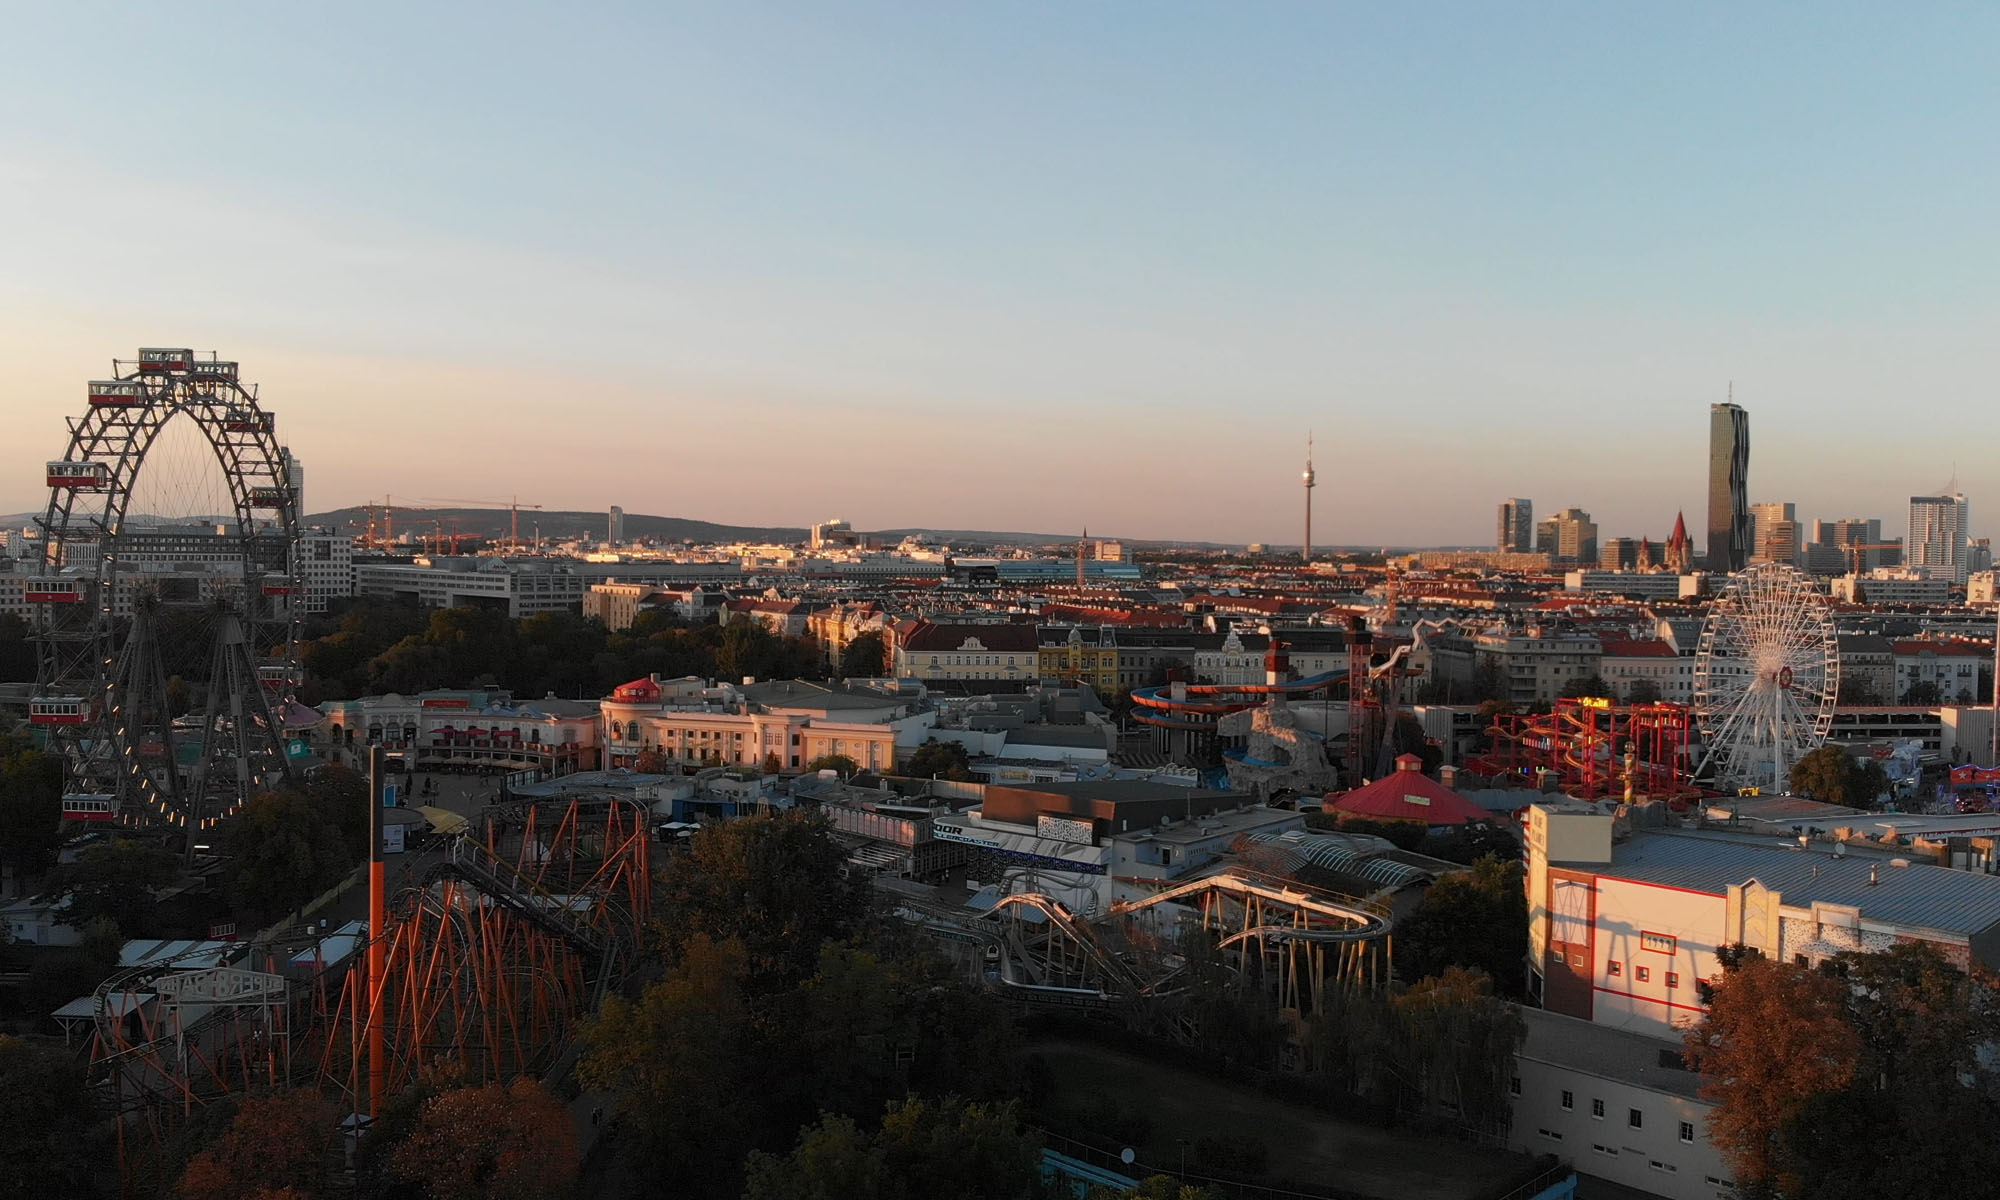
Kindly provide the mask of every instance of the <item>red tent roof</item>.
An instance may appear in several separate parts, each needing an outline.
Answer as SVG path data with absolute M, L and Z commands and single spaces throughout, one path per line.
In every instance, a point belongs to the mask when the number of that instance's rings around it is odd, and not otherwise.
M 1490 819 L 1490 814 L 1461 795 L 1421 773 L 1421 758 L 1406 754 L 1396 760 L 1397 769 L 1389 775 L 1344 794 L 1330 806 L 1332 811 L 1361 818 L 1406 820 L 1432 825 L 1455 825 Z

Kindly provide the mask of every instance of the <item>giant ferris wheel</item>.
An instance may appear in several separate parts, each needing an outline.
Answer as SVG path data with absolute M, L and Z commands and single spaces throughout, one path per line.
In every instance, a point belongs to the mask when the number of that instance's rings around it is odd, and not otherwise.
M 134 361 L 114 360 L 112 378 L 90 382 L 84 414 L 71 419 L 64 459 L 48 463 L 41 567 L 26 595 L 35 612 L 40 671 L 30 713 L 66 761 L 65 818 L 116 821 L 194 835 L 231 814 L 247 797 L 292 781 L 284 722 L 297 681 L 298 493 L 295 462 L 275 438 L 273 419 L 232 362 L 182 349 L 147 348 Z
M 1735 575 L 1710 610 L 1701 635 L 1695 667 L 1695 706 L 1704 747 L 1703 773 L 1721 790 L 1756 788 L 1782 792 L 1788 788 L 1791 765 L 1827 740 L 1839 687 L 1839 652 L 1827 602 L 1804 572 L 1784 564 L 1764 562 Z

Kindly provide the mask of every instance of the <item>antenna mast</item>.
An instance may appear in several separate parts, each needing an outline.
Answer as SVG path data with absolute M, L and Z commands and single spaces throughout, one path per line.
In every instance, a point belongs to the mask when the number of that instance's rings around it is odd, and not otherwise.
M 1305 491 L 1305 510 L 1304 533 L 1302 547 L 1302 562 L 1309 565 L 1312 560 L 1312 533 L 1311 529 L 1312 507 L 1312 491 L 1316 485 L 1316 475 L 1313 463 L 1313 437 L 1309 429 L 1307 462 L 1303 475 L 1303 483 Z

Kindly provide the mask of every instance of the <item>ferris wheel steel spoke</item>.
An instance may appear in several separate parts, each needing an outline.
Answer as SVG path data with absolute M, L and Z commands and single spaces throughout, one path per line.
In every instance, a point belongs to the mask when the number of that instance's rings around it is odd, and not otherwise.
M 1718 787 L 1785 787 L 1789 766 L 1824 739 L 1838 691 L 1838 656 L 1825 602 L 1798 570 L 1781 564 L 1758 564 L 1732 578 L 1711 609 L 1700 640 L 1695 671 L 1697 713 L 1704 743 L 1703 762 Z

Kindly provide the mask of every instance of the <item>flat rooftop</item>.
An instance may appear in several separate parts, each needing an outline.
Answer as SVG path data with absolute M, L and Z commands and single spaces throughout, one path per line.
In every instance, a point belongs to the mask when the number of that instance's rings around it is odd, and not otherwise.
M 1839 857 L 1817 846 L 1806 850 L 1791 840 L 1757 840 L 1730 834 L 1646 831 L 1614 846 L 1611 864 L 1559 863 L 1572 869 L 1717 895 L 1753 879 L 1780 893 L 1786 904 L 1804 907 L 1816 902 L 1858 907 L 1866 918 L 1969 937 L 2000 924 L 2000 877 L 1939 867 L 1914 860 L 1900 868 L 1876 855 L 1849 853 Z
M 1531 1008 L 1519 1007 L 1528 1033 L 1519 1057 L 1698 1101 L 1699 1074 L 1668 1063 L 1678 1063 L 1682 1043 Z

